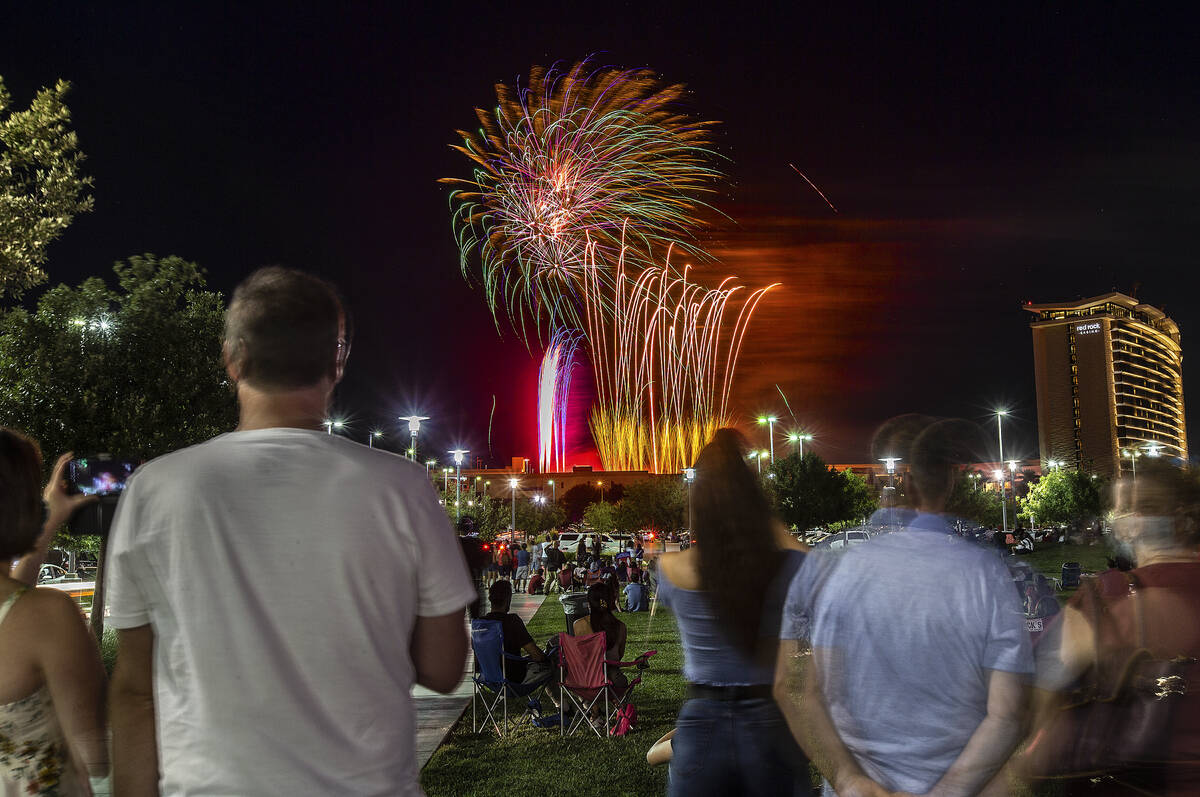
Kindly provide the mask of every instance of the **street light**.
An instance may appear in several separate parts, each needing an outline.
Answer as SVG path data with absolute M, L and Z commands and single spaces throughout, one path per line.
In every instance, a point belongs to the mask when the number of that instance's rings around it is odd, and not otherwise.
M 457 507 L 461 492 L 461 466 L 465 455 L 470 451 L 462 449 L 456 449 L 449 452 L 452 456 L 456 467 L 456 509 Z M 456 510 L 456 521 L 459 516 Z
M 1122 456 L 1129 458 L 1131 461 L 1132 469 L 1132 473 L 1135 485 L 1137 481 L 1136 462 L 1138 457 L 1143 456 L 1142 452 L 1136 449 L 1131 450 L 1127 449 L 1122 451 Z
M 1014 526 L 1016 526 L 1017 520 L 1017 507 L 1016 482 L 1017 462 L 1009 460 L 1008 464 L 1009 466 L 1011 490 L 1014 501 Z
M 597 485 L 600 491 L 600 501 L 603 502 L 604 498 L 604 485 L 603 481 L 597 481 Z
M 407 416 L 400 416 L 398 420 L 407 421 L 411 439 L 411 450 L 410 457 L 415 461 L 417 446 L 417 440 L 421 422 L 429 419 L 429 417 L 414 414 Z
M 430 470 L 436 463 L 436 459 L 430 459 L 426 461 L 427 475 L 429 474 Z
M 511 492 L 511 513 L 510 532 L 515 536 L 515 490 L 519 483 L 518 479 L 512 477 L 509 481 Z
M 444 494 L 448 492 L 448 475 L 451 470 L 448 466 L 443 468 L 444 480 Z
M 342 429 L 345 425 L 344 421 L 340 420 L 336 420 L 326 419 L 323 423 L 327 429 L 327 433 L 332 434 L 333 428 Z
M 373 441 L 377 438 L 382 437 L 383 433 L 379 430 L 373 430 L 368 437 L 369 448 L 373 448 Z
M 547 481 L 549 485 L 552 489 L 552 502 L 556 504 L 556 489 L 555 480 L 551 479 Z
M 804 441 L 813 441 L 813 435 L 806 433 L 793 433 L 788 437 L 794 444 L 798 443 L 799 455 L 802 459 L 804 452 L 803 453 Z
M 688 527 L 689 531 L 693 530 L 692 493 L 692 483 L 694 482 L 696 471 L 694 467 L 688 467 L 683 470 L 684 481 L 687 485 L 688 505 L 688 519 L 689 523 Z
M 774 440 L 773 427 L 774 423 L 778 421 L 778 418 L 774 416 L 762 416 L 758 418 L 758 424 L 763 425 L 765 424 L 769 426 L 770 450 L 770 459 L 772 466 L 774 463 Z
M 889 487 L 894 488 L 894 483 L 895 463 L 903 459 L 900 457 L 884 457 L 879 460 L 885 464 L 886 471 L 889 476 Z
M 749 454 L 750 458 L 755 460 L 757 465 L 757 472 L 761 477 L 761 459 L 769 454 L 765 451 L 752 450 Z
M 1002 470 L 1001 471 L 1000 487 L 1002 502 L 1002 519 L 1003 531 L 1007 534 L 1007 496 Z M 1008 410 L 995 410 L 997 422 L 997 426 L 999 449 L 999 458 L 1002 463 L 1003 460 L 1002 417 L 1008 414 Z

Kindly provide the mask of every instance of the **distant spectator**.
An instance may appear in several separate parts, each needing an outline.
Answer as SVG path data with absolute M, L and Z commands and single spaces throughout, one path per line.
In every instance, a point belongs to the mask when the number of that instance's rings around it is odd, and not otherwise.
M 572 571 L 569 565 L 563 564 L 557 575 L 558 592 L 570 592 L 573 581 L 573 576 Z
M 610 588 L 605 584 L 596 584 L 588 588 L 587 595 L 590 614 L 576 620 L 573 626 L 573 634 L 577 637 L 603 631 L 606 639 L 606 659 L 613 661 L 622 661 L 625 652 L 627 633 L 627 626 L 613 614 L 614 605 Z M 618 667 L 610 667 L 606 671 L 615 688 L 620 689 L 628 685 L 628 681 Z
M 504 579 L 493 584 L 489 591 L 490 612 L 481 619 L 501 621 L 505 652 L 518 656 L 526 656 L 536 663 L 548 663 L 547 656 L 538 647 L 529 633 L 523 620 L 516 614 L 510 612 L 511 600 L 513 593 L 512 584 Z M 525 661 L 507 660 L 505 664 L 506 679 L 519 683 L 536 683 L 540 680 L 546 680 L 553 671 L 548 667 L 538 667 L 534 669 L 535 675 L 527 680 L 529 669 Z
M 586 566 L 587 552 L 587 542 L 585 537 L 581 536 L 576 547 L 576 562 L 578 566 Z
M 528 594 L 534 595 L 541 594 L 543 590 L 543 586 L 545 582 L 544 569 L 539 568 L 533 576 L 529 579 L 528 588 Z
M 530 554 L 526 543 L 521 543 L 517 549 L 515 556 L 516 569 L 514 581 L 514 587 L 519 592 L 525 585 L 530 574 Z
M 626 599 L 626 611 L 631 612 L 639 612 L 648 610 L 649 604 L 645 586 L 639 582 L 641 581 L 640 573 L 631 577 L 629 583 L 625 586 L 624 591 Z

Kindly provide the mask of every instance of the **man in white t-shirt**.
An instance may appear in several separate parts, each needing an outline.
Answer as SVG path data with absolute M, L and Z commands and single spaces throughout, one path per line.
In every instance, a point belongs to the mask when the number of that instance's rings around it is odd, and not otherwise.
M 130 478 L 112 527 L 107 578 L 109 625 L 120 630 L 118 659 L 112 685 L 114 793 L 124 795 L 418 795 L 411 688 L 417 683 L 443 693 L 453 689 L 463 674 L 467 644 L 463 608 L 476 597 L 458 542 L 423 468 L 392 454 L 360 445 L 321 429 L 331 394 L 340 379 L 348 352 L 347 318 L 332 286 L 299 272 L 276 268 L 257 271 L 235 291 L 226 319 L 224 358 L 241 407 L 238 430 L 145 464 Z

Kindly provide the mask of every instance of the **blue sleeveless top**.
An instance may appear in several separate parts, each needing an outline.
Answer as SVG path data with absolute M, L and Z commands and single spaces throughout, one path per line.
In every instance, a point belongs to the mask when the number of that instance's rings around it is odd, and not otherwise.
M 767 666 L 760 665 L 724 638 L 707 592 L 676 587 L 660 570 L 657 595 L 658 600 L 672 609 L 676 617 L 682 640 L 684 653 L 684 676 L 689 682 L 717 686 L 738 686 L 768 684 L 774 683 L 774 660 Z M 768 587 L 763 617 L 758 619 L 762 636 L 778 636 L 782 607 L 788 586 L 804 559 L 804 553 L 789 549 L 784 552 L 784 560 L 773 582 Z

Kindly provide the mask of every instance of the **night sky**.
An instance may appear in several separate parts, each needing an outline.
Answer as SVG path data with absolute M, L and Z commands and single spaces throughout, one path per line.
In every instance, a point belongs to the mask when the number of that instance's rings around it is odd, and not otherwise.
M 734 221 L 706 231 L 704 242 L 724 263 L 710 274 L 737 273 L 745 284 L 785 283 L 761 308 L 742 359 L 734 404 L 743 423 L 765 410 L 787 416 L 775 384 L 782 386 L 801 425 L 817 434 L 816 450 L 832 462 L 863 462 L 873 428 L 892 414 L 911 411 L 985 419 L 993 405 L 1012 407 L 1017 454 L 1036 456 L 1036 410 L 1026 301 L 1056 301 L 1122 290 L 1165 309 L 1182 328 L 1186 355 L 1200 327 L 1195 274 L 1200 175 L 1195 19 L 1137 5 L 1093 4 L 1069 11 L 972 4 L 885 12 L 822 2 L 774 12 L 755 4 L 650 9 L 651 3 L 329 4 L 202 4 L 181 12 L 168 4 L 12 3 L 0 13 L 0 72 L 22 108 L 36 90 L 62 76 L 75 84 L 69 103 L 95 185 L 96 211 L 80 218 L 50 250 L 50 282 L 76 282 L 133 253 L 179 254 L 206 267 L 213 287 L 226 292 L 255 267 L 276 262 L 315 271 L 339 283 L 356 318 L 357 338 L 338 402 L 359 435 L 415 408 L 432 417 L 426 439 L 437 452 L 459 445 L 484 454 L 493 394 L 497 405 L 490 462 L 536 453 L 534 410 L 536 361 L 509 330 L 499 336 L 481 296 L 460 275 L 442 177 L 468 175 L 467 161 L 449 149 L 456 128 L 474 126 L 473 107 L 494 103 L 493 83 L 516 81 L 534 65 L 586 57 L 624 67 L 646 66 L 690 88 L 689 111 L 721 122 L 717 142 L 731 180 L 714 204 Z M 801 168 L 839 210 L 836 214 L 787 164 Z M 1185 389 L 1197 407 L 1195 366 L 1189 366 Z

